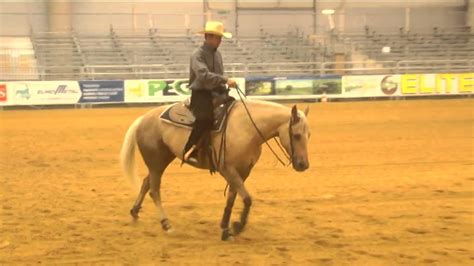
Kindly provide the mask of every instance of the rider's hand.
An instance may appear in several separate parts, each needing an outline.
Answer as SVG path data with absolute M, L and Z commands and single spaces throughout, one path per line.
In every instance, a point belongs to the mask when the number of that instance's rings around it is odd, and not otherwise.
M 227 86 L 230 87 L 236 88 L 237 86 L 237 85 L 236 81 L 232 79 L 228 79 L 226 83 Z

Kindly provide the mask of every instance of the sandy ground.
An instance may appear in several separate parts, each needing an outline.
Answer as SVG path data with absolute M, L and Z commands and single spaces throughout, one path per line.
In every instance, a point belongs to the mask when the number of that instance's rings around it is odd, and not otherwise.
M 312 134 L 310 152 L 311 168 L 302 174 L 281 166 L 266 149 L 246 184 L 254 199 L 248 227 L 233 243 L 221 242 L 219 224 L 225 201 L 223 194 L 225 183 L 221 177 L 174 162 L 165 174 L 162 187 L 164 204 L 176 231 L 166 235 L 161 229 L 158 216 L 150 198 L 146 198 L 139 222 L 133 223 L 128 213 L 136 195 L 122 176 L 118 162 L 118 154 L 124 133 L 132 121 L 151 108 L 121 108 L 77 110 L 0 111 L 0 205 L 0 264 L 68 263 L 87 264 L 250 264 L 254 265 L 295 264 L 371 265 L 436 263 L 442 265 L 474 265 L 474 131 L 473 100 L 463 99 L 310 104 L 310 123 Z M 232 220 L 237 218 L 242 206 L 239 199 Z M 143 175 L 146 169 L 141 164 L 138 171 Z

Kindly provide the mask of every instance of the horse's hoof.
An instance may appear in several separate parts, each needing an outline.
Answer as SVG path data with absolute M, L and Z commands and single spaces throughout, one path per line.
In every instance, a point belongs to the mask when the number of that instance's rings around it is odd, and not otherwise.
M 232 236 L 228 236 L 226 239 L 222 239 L 223 241 L 230 242 L 234 242 L 235 240 L 235 238 L 231 235 Z
M 170 233 L 174 231 L 168 219 L 166 218 L 162 220 L 161 219 L 161 224 L 162 228 L 165 232 Z
M 222 231 L 221 240 L 224 241 L 234 241 L 234 238 L 231 232 L 230 233 L 230 229 L 225 229 Z
M 132 216 L 135 220 L 139 218 L 138 214 L 140 209 L 138 206 L 138 208 L 134 207 L 130 210 L 131 217 Z
M 240 222 L 233 222 L 232 225 L 232 229 L 234 234 L 237 235 L 241 233 L 244 229 L 244 225 Z

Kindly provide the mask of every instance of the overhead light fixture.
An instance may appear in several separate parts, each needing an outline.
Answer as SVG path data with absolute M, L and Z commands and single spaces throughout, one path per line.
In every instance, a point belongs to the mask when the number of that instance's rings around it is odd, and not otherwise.
M 335 13 L 335 10 L 333 9 L 323 9 L 321 12 L 322 14 L 327 15 L 331 15 Z

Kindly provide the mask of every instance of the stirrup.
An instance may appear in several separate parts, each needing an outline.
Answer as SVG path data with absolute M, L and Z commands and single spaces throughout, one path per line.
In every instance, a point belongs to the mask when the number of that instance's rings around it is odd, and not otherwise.
M 188 162 L 197 163 L 197 159 L 193 157 L 191 157 L 192 153 L 196 150 L 197 146 L 195 145 L 194 145 L 184 154 L 183 159 L 183 161 Z

